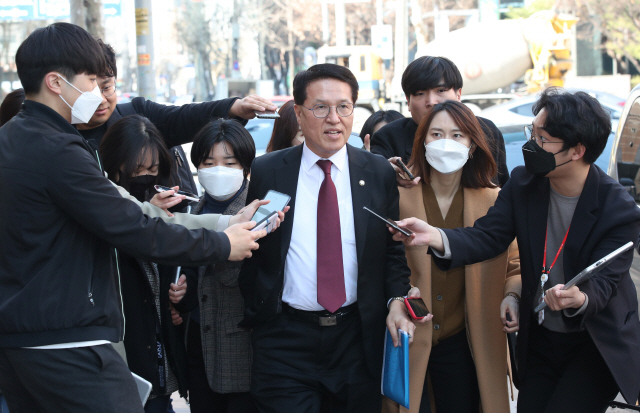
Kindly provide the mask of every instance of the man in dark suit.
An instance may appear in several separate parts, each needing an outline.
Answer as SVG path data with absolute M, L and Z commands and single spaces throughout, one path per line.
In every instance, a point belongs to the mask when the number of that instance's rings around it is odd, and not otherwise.
M 406 164 L 409 160 L 412 153 L 416 131 L 421 120 L 430 114 L 434 105 L 449 100 L 455 100 L 460 101 L 463 84 L 462 76 L 454 63 L 445 57 L 424 56 L 415 60 L 408 65 L 403 74 L 401 84 L 406 97 L 411 117 L 397 120 L 389 123 L 374 133 L 371 139 L 370 149 L 372 153 L 381 155 L 388 159 L 398 174 L 397 180 L 400 186 L 409 187 L 416 185 L 420 177 L 416 177 L 413 181 L 403 178 L 404 174 L 394 163 L 397 156 Z M 491 120 L 477 117 L 492 149 L 492 153 L 498 169 L 498 173 L 494 180 L 497 185 L 503 186 L 509 178 L 509 172 L 506 163 L 505 146 L 502 134 Z
M 358 93 L 357 81 L 349 69 L 336 65 L 322 63 L 297 74 L 293 84 L 296 115 L 305 137 L 305 144 L 268 154 L 254 160 L 248 198 L 263 197 L 269 189 L 291 195 L 289 216 L 281 230 L 263 239 L 258 253 L 244 262 L 239 281 L 245 301 L 245 316 L 240 325 L 252 329 L 253 360 L 251 393 L 261 412 L 318 412 L 322 404 L 324 411 L 349 412 L 372 412 L 381 410 L 380 379 L 386 322 L 395 339 L 398 328 L 413 334 L 414 326 L 407 316 L 401 297 L 410 292 L 409 273 L 402 244 L 393 241 L 384 223 L 362 209 L 366 206 L 382 215 L 397 219 L 399 196 L 394 172 L 385 159 L 347 145 L 353 122 L 353 109 Z M 420 292 L 413 288 L 410 295 L 418 296 Z
M 519 245 L 522 277 L 522 295 L 519 305 L 519 333 L 516 354 L 520 380 L 518 412 L 605 412 L 608 403 L 620 391 L 628 403 L 635 404 L 640 388 L 640 324 L 636 291 L 629 274 L 634 250 L 622 254 L 588 281 L 566 290 L 560 289 L 584 268 L 630 241 L 637 240 L 640 229 L 640 211 L 625 189 L 593 164 L 605 147 L 611 128 L 609 116 L 595 99 L 584 93 L 568 94 L 551 89 L 544 92 L 534 107 L 536 118 L 526 134 L 529 140 L 523 147 L 526 168 L 515 168 L 511 178 L 486 216 L 477 220 L 473 228 L 440 231 L 413 217 L 401 223 L 417 233 L 405 241 L 407 245 L 429 245 L 439 268 L 446 269 L 482 261 L 495 256 L 516 237 Z M 538 314 L 532 311 L 542 299 L 549 307 Z M 507 329 L 518 326 L 517 319 L 512 322 L 502 319 Z M 512 300 L 519 301 L 517 297 L 509 296 L 504 300 Z

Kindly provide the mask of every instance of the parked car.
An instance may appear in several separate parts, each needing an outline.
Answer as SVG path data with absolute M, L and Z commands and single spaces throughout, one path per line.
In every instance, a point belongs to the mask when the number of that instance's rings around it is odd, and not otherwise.
M 504 138 L 507 167 L 510 172 L 517 166 L 524 165 L 524 159 L 522 151 L 522 147 L 526 141 L 524 133 L 524 126 L 532 124 L 530 123 L 502 126 L 497 127 L 502 133 Z M 605 148 L 603 152 L 594 163 L 606 172 L 609 167 L 612 150 L 614 143 L 615 132 L 612 130 Z
M 640 146 L 640 84 L 632 90 L 624 106 L 619 119 L 619 124 L 614 136 L 613 148 L 610 155 L 608 167 L 608 175 L 617 180 L 623 185 L 636 200 L 640 200 L 640 158 L 638 155 L 638 149 Z
M 534 117 L 532 109 L 533 105 L 538 100 L 538 95 L 527 95 L 507 102 L 502 104 L 490 107 L 482 111 L 479 116 L 492 120 L 498 126 L 522 124 L 531 124 Z M 625 99 L 619 97 L 608 93 L 588 90 L 582 90 L 596 98 L 610 113 L 613 127 L 616 128 L 625 102 Z M 576 89 L 568 89 L 568 91 L 573 92 L 579 91 Z

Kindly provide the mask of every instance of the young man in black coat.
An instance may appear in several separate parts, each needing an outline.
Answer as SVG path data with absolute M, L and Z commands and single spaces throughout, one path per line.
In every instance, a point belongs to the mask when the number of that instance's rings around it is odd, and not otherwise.
M 390 161 L 397 173 L 398 185 L 405 187 L 411 187 L 417 185 L 421 177 L 417 177 L 413 180 L 403 179 L 405 175 L 395 163 L 396 158 L 400 158 L 405 164 L 409 161 L 413 149 L 415 134 L 421 120 L 430 113 L 433 106 L 447 100 L 455 100 L 460 101 L 463 83 L 462 76 L 454 63 L 445 57 L 424 56 L 415 60 L 408 65 L 403 74 L 401 84 L 406 97 L 411 117 L 397 120 L 387 124 L 372 135 L 370 149 L 372 153 L 381 155 Z M 509 178 L 509 173 L 506 163 L 505 146 L 502 134 L 490 120 L 478 117 L 479 121 L 492 149 L 492 153 L 498 169 L 498 173 L 493 182 L 502 187 Z
M 619 390 L 629 404 L 635 404 L 640 388 L 640 324 L 636 291 L 629 272 L 634 250 L 623 253 L 584 283 L 565 290 L 560 289 L 582 270 L 630 241 L 637 241 L 640 230 L 640 209 L 624 188 L 593 163 L 604 150 L 611 128 L 610 117 L 597 100 L 582 92 L 571 94 L 547 89 L 534 107 L 535 120 L 527 133 L 529 140 L 523 147 L 525 166 L 515 168 L 509 181 L 501 190 L 494 206 L 470 228 L 440 230 L 412 217 L 399 223 L 415 233 L 409 238 L 396 234 L 395 239 L 404 239 L 406 245 L 429 245 L 437 267 L 445 270 L 494 258 L 516 238 L 519 246 L 522 277 L 522 298 L 507 296 L 520 314 L 510 314 L 513 321 L 502 320 L 506 331 L 519 330 L 516 352 L 519 379 L 518 413 L 558 413 L 563 412 L 602 413 Z M 543 299 L 549 307 L 536 314 L 533 310 Z
M 85 30 L 69 23 L 56 23 L 34 31 L 22 44 L 16 54 L 16 67 L 27 97 L 20 112 L 0 129 L 0 191 L 7 195 L 0 199 L 0 310 L 0 391 L 6 398 L 12 413 L 50 411 L 79 412 L 142 412 L 142 405 L 130 372 L 110 343 L 122 340 L 124 320 L 121 312 L 119 276 L 113 257 L 118 255 L 115 247 L 135 256 L 161 263 L 172 264 L 189 262 L 194 265 L 243 259 L 259 246 L 254 239 L 267 235 L 265 231 L 248 232 L 251 223 L 232 226 L 222 234 L 202 229 L 192 230 L 144 215 L 138 204 L 125 199 L 104 175 L 92 149 L 72 124 L 86 123 L 102 101 L 95 74 L 104 72 L 105 61 L 99 45 Z

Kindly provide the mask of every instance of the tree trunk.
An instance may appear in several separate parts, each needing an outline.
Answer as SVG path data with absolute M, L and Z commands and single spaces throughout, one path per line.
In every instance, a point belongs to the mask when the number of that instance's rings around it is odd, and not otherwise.
M 104 40 L 103 10 L 103 4 L 102 0 L 70 0 L 70 11 L 71 23 L 75 24 L 85 29 L 93 35 Z

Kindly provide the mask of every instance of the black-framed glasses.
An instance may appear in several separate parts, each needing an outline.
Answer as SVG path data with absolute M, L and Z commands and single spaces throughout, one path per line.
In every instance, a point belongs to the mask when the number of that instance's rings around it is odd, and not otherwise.
M 533 131 L 533 126 L 531 125 L 527 125 L 525 126 L 524 127 L 524 133 L 527 140 L 531 140 L 535 141 L 542 149 L 545 143 L 549 144 L 550 143 L 565 143 L 562 141 L 550 141 L 543 137 L 539 135 L 534 134 Z
M 343 117 L 347 117 L 353 114 L 354 109 L 356 105 L 349 103 L 342 103 L 335 106 L 331 106 L 324 104 L 315 104 L 312 108 L 308 108 L 303 105 L 299 105 L 304 108 L 311 111 L 316 118 L 325 118 L 329 115 L 331 108 L 335 108 L 338 116 Z
M 116 91 L 116 86 L 114 85 L 109 85 L 102 88 L 100 90 L 102 94 L 103 94 L 105 98 L 111 97 Z

